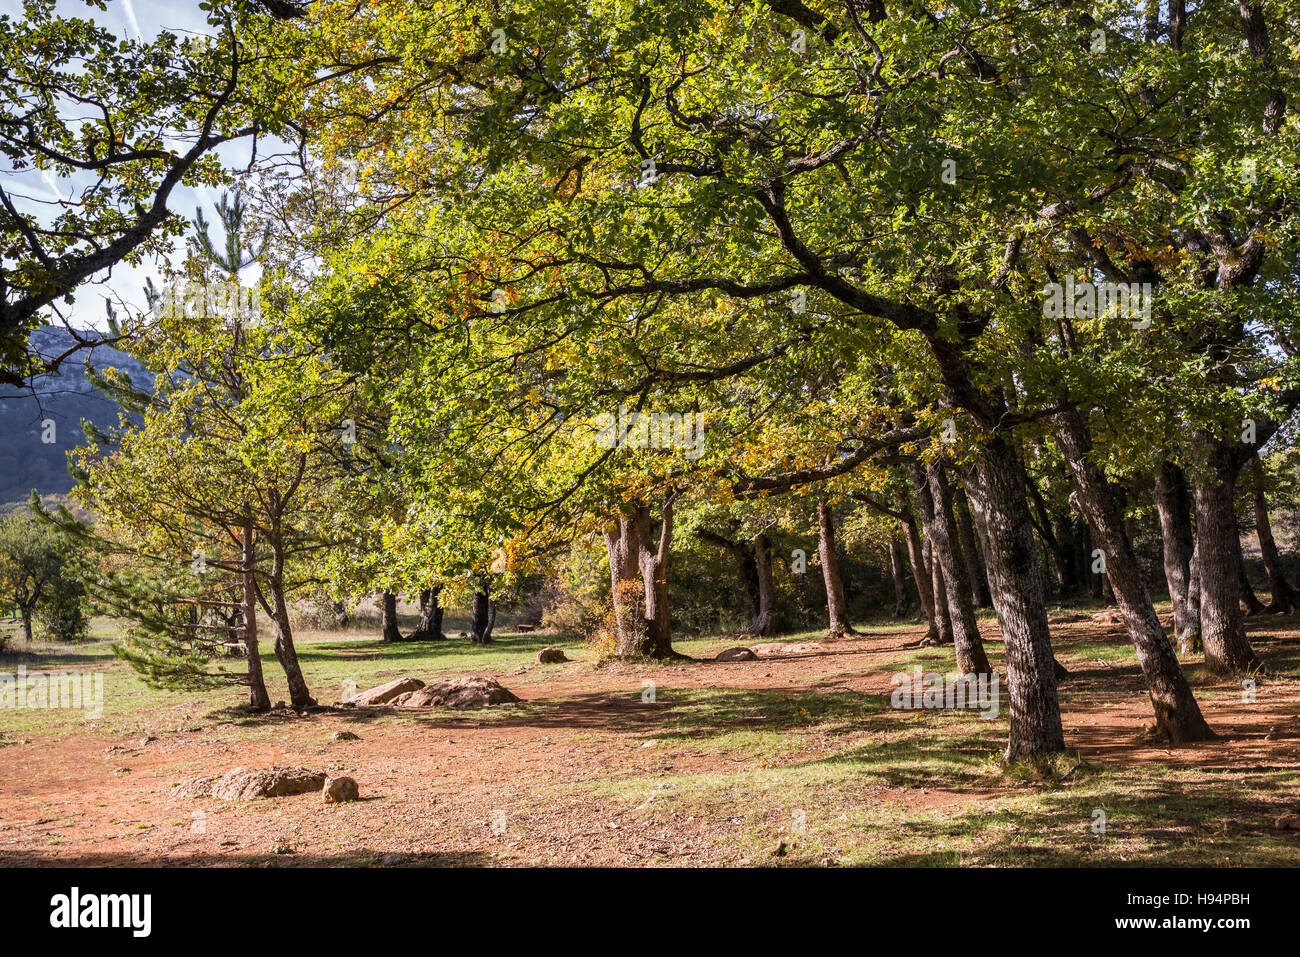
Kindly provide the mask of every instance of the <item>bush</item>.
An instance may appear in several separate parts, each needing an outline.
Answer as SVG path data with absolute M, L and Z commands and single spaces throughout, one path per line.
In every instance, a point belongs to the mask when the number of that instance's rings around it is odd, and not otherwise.
M 38 606 L 35 618 L 42 636 L 51 640 L 68 642 L 82 640 L 86 637 L 87 621 L 84 612 L 85 591 L 81 583 L 65 578 L 61 578 L 56 581 L 49 597 Z

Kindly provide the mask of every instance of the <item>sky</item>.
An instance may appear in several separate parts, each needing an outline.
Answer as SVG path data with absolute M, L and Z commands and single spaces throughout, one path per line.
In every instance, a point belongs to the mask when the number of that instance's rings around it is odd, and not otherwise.
M 180 35 L 210 32 L 204 12 L 199 9 L 199 0 L 108 0 L 106 11 L 101 11 L 80 0 L 58 0 L 56 8 L 61 15 L 90 19 L 126 39 L 153 39 L 164 29 Z M 143 283 L 151 276 L 159 286 L 160 264 L 147 260 L 137 267 L 120 264 L 79 289 L 73 306 L 60 308 L 74 327 L 106 327 L 105 297 L 142 309 L 146 306 Z M 0 169 L 0 175 L 21 211 L 49 214 L 55 201 L 69 198 L 80 184 L 77 177 L 58 178 L 47 171 Z M 202 207 L 209 222 L 216 222 L 215 202 L 219 194 L 201 186 L 197 189 L 181 186 L 172 192 L 168 207 L 193 221 L 195 209 Z M 248 143 L 226 144 L 216 152 L 230 168 L 248 163 Z M 24 17 L 22 0 L 0 0 L 0 13 L 19 21 Z M 219 227 L 214 226 L 213 239 L 219 239 Z

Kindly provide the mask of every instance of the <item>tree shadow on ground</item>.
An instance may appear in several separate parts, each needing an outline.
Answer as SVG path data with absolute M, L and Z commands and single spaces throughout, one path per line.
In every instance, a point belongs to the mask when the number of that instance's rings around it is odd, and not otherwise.
M 379 640 L 314 641 L 298 646 L 299 662 L 337 662 L 358 659 L 396 662 L 480 652 L 486 655 L 536 652 L 548 646 L 572 643 L 572 638 L 562 635 L 531 633 L 499 633 L 494 633 L 492 642 L 487 645 L 473 644 L 469 639 L 451 636 L 443 640 L 387 642 Z
M 1183 782 L 1167 780 L 1119 783 L 1100 794 L 1067 792 L 1063 797 L 1048 796 L 1049 806 L 984 808 L 980 805 L 964 813 L 914 817 L 864 826 L 887 834 L 901 845 L 929 847 L 933 850 L 908 850 L 871 858 L 874 866 L 1078 866 L 1082 865 L 1185 866 L 1204 863 L 1209 853 L 1220 863 L 1241 866 L 1295 866 L 1300 860 L 1300 833 L 1273 829 L 1272 818 L 1280 805 L 1259 799 L 1260 791 L 1274 790 L 1280 782 L 1244 775 L 1237 780 L 1205 782 L 1190 791 Z M 997 836 L 987 847 L 952 849 L 952 844 L 981 830 Z M 1104 819 L 1104 834 L 1093 830 Z M 1050 834 L 1048 843 L 1033 840 Z

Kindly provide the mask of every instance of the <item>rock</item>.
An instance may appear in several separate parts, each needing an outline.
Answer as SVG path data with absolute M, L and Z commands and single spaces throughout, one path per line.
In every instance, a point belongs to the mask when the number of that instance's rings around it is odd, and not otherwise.
M 210 796 L 224 800 L 250 800 L 260 797 L 277 797 L 318 790 L 325 784 L 326 776 L 323 772 L 317 772 L 302 768 L 285 768 L 277 767 L 261 770 L 236 767 L 211 784 Z
M 295 853 L 296 848 L 290 843 L 282 841 L 277 841 L 270 845 L 270 852 L 277 855 L 283 855 Z
M 554 646 L 548 646 L 540 651 L 537 656 L 537 662 L 545 664 L 566 662 L 569 660 L 566 656 L 561 648 Z
M 1103 624 L 1123 624 L 1123 618 L 1120 612 L 1112 609 L 1108 609 L 1091 615 L 1091 620 L 1096 623 Z
M 535 624 L 521 624 L 517 626 L 517 631 L 521 633 L 531 633 L 536 631 L 539 626 Z
M 324 803 L 340 803 L 358 800 L 359 796 L 358 786 L 353 778 L 345 776 L 325 778 L 322 790 L 322 796 Z
M 458 633 L 458 637 L 461 638 L 468 638 L 469 636 L 467 632 L 463 631 L 462 631 Z
M 407 708 L 445 707 L 460 709 L 476 709 L 492 704 L 517 702 L 521 700 L 492 678 L 484 676 L 467 676 L 435 683 L 404 695 L 392 702 L 395 706 Z
M 189 798 L 210 797 L 212 786 L 221 779 L 219 775 L 192 777 L 179 782 L 174 786 L 173 797 Z
M 395 698 L 424 687 L 424 683 L 418 679 L 409 677 L 395 679 L 387 683 L 365 690 L 350 697 L 345 701 L 357 705 L 381 705 L 391 703 Z
M 720 652 L 715 656 L 714 661 L 722 662 L 735 661 L 748 661 L 757 660 L 758 656 L 753 651 L 746 647 L 740 646 L 736 646 Z
M 405 863 L 410 859 L 408 855 L 394 853 L 390 853 L 383 856 L 380 861 L 381 866 L 389 867 L 399 865 Z
M 336 731 L 332 736 L 332 740 L 337 741 L 351 741 L 360 740 L 358 735 L 350 731 L 343 730 L 341 731 Z

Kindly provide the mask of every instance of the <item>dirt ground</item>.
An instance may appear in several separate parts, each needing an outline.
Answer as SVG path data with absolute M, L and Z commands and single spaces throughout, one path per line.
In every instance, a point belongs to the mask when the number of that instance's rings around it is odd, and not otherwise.
M 1069 840 L 1084 845 L 1090 793 L 1079 795 L 1080 820 L 1050 819 L 1050 795 L 1063 796 L 1074 781 L 1044 785 L 991 771 L 1006 718 L 982 732 L 976 721 L 949 728 L 889 707 L 891 676 L 916 664 L 917 627 L 822 642 L 822 649 L 746 662 L 635 666 L 578 659 L 566 664 L 486 670 L 524 700 L 524 705 L 463 713 L 363 709 L 236 718 L 180 692 L 139 716 L 142 733 L 115 737 L 95 729 L 6 739 L 0 751 L 0 863 L 7 865 L 179 865 L 230 866 L 482 864 L 609 865 L 925 862 L 925 838 L 915 835 L 891 854 L 858 849 L 854 830 L 944 822 L 1017 806 L 1020 816 L 953 860 L 996 863 L 991 846 L 1024 828 L 1068 828 Z M 1274 671 L 1251 704 L 1234 681 L 1192 680 L 1217 741 L 1172 749 L 1143 739 L 1150 712 L 1140 677 L 1119 627 L 1082 614 L 1059 616 L 1052 627 L 1058 656 L 1072 673 L 1061 689 L 1067 741 L 1095 782 L 1110 782 L 1113 802 L 1144 787 L 1144 768 L 1181 782 L 1161 790 L 1159 809 L 1201 780 L 1241 782 L 1234 794 L 1258 798 L 1243 832 L 1208 839 L 1205 862 L 1231 856 L 1243 841 L 1272 841 L 1269 861 L 1300 860 L 1300 834 L 1278 818 L 1300 813 L 1300 682 L 1293 671 L 1300 644 L 1295 620 L 1251 621 L 1252 641 Z M 350 775 L 360 783 L 361 801 L 329 806 L 315 793 L 237 803 L 178 796 L 176 785 L 192 776 L 289 764 Z M 914 758 L 951 733 L 970 756 L 971 773 L 930 775 L 925 764 L 857 767 L 851 761 L 905 743 Z M 1135 848 L 1173 846 L 1207 828 L 1209 805 L 1187 809 L 1185 820 L 1134 824 Z M 782 781 L 814 807 L 819 836 L 803 856 Z M 778 708 L 788 736 L 769 737 L 763 709 Z M 739 642 L 719 638 L 686 646 L 697 657 Z M 994 622 L 981 624 L 993 655 L 1002 654 Z M 422 674 L 420 668 L 396 663 L 385 675 Z M 346 729 L 361 740 L 333 741 L 332 733 Z M 852 702 L 863 711 L 836 712 L 836 702 Z M 1225 795 L 1219 813 L 1240 816 Z M 645 681 L 655 682 L 654 702 L 646 701 Z M 1122 849 L 1097 861 L 1127 860 Z M 1117 653 L 1096 654 L 1099 641 Z

